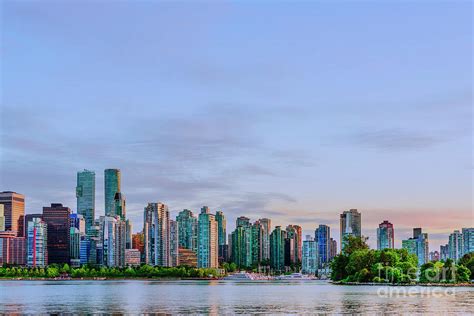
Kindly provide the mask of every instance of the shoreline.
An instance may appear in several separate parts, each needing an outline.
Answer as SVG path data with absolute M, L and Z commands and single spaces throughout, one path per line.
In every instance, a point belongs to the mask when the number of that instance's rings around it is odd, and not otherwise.
M 395 286 L 408 287 L 412 286 L 435 287 L 474 287 L 474 283 L 420 283 L 416 282 L 416 283 L 399 284 L 389 283 L 362 282 L 352 282 L 330 281 L 331 284 L 336 285 L 360 286 Z

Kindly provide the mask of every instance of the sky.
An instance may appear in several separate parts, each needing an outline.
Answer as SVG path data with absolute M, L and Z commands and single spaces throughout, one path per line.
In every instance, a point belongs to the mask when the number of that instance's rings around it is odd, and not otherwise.
M 453 230 L 474 226 L 473 198 L 472 75 L 472 3 L 468 1 L 435 2 L 419 1 L 291 1 L 238 1 L 80 1 L 5 1 L 1 2 L 0 189 L 26 194 L 26 213 L 41 212 L 42 207 L 58 201 L 76 210 L 76 172 L 85 169 L 96 171 L 96 217 L 104 214 L 103 169 L 116 167 L 122 170 L 122 190 L 127 200 L 127 213 L 137 231 L 141 230 L 143 209 L 148 202 L 166 202 L 173 217 L 185 207 L 197 213 L 203 204 L 226 213 L 229 233 L 238 216 L 271 218 L 274 225 L 300 224 L 305 234 L 313 234 L 318 224 L 330 224 L 332 237 L 339 241 L 339 213 L 355 207 L 362 213 L 362 232 L 376 248 L 376 228 L 384 219 L 394 223 L 396 247 L 401 247 L 401 240 L 411 236 L 413 227 L 422 227 L 430 236 L 430 250 L 438 250 Z

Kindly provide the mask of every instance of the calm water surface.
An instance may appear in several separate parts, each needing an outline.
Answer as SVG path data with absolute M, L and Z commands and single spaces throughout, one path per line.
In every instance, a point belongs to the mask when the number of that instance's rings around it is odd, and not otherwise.
M 385 294 L 387 289 L 404 289 L 413 292 L 411 296 L 395 295 L 391 297 L 378 295 L 379 287 L 371 286 L 337 286 L 321 281 L 298 282 L 294 281 L 273 282 L 269 281 L 251 282 L 215 281 L 78 281 L 74 281 L 0 281 L 0 313 L 56 313 L 60 312 L 71 313 L 160 313 L 183 314 L 187 313 L 210 314 L 229 314 L 282 313 L 286 314 L 307 313 L 383 313 L 387 312 L 404 313 L 449 313 L 468 314 L 474 312 L 474 288 L 450 288 L 446 294 L 444 288 L 437 288 L 435 296 L 425 292 L 436 288 L 418 287 L 388 287 L 380 294 Z

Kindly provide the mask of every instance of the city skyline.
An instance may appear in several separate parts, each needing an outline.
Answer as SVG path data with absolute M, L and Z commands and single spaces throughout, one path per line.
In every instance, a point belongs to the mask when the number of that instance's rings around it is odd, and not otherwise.
M 233 231 L 234 219 L 244 215 L 254 220 L 270 217 L 273 226 L 301 225 L 306 236 L 321 224 L 329 225 L 339 245 L 339 214 L 354 207 L 363 213 L 362 234 L 369 237 L 371 248 L 376 248 L 376 230 L 380 222 L 388 220 L 395 226 L 395 248 L 412 235 L 412 227 L 422 227 L 429 235 L 431 249 L 438 249 L 454 230 L 474 226 L 472 191 L 472 75 L 471 20 L 469 3 L 427 5 L 419 3 L 349 4 L 342 7 L 326 3 L 264 4 L 196 4 L 168 3 L 76 4 L 19 2 L 10 1 L 3 4 L 2 78 L 0 188 L 26 194 L 26 214 L 40 213 L 43 207 L 58 202 L 76 211 L 75 173 L 85 168 L 96 172 L 95 218 L 104 215 L 104 169 L 119 168 L 122 172 L 121 191 L 127 199 L 127 215 L 138 232 L 146 203 L 160 201 L 168 205 L 174 217 L 182 209 L 191 209 L 196 215 L 204 204 L 214 211 L 223 210 L 228 220 L 228 232 Z M 369 29 L 364 21 L 378 26 Z

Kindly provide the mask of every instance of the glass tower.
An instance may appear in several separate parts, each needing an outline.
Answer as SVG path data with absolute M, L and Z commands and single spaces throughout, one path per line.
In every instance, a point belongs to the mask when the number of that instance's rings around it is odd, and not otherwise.
M 330 261 L 330 227 L 326 225 L 319 225 L 319 226 L 315 231 L 315 240 L 317 244 L 318 254 L 318 266 L 321 267 Z
M 192 211 L 188 210 L 189 209 L 185 209 L 177 215 L 176 219 L 178 226 L 179 243 L 179 247 L 185 248 L 190 250 L 197 251 L 197 219 L 193 215 Z
M 383 222 L 379 224 L 379 228 L 377 230 L 377 248 L 378 250 L 389 249 L 393 249 L 394 247 L 394 231 L 393 224 L 387 221 L 383 221 Z
M 116 193 L 121 192 L 121 173 L 119 169 L 106 169 L 104 172 L 104 187 L 105 193 L 104 197 L 105 201 L 105 216 L 112 216 L 116 215 L 115 212 L 115 197 Z
M 218 268 L 218 227 L 217 222 L 214 214 L 210 214 L 208 206 L 204 206 L 201 210 L 198 220 L 198 245 L 197 262 L 199 268 Z
M 86 234 L 88 234 L 92 225 L 94 224 L 95 214 L 95 171 L 84 170 L 77 172 L 77 184 L 76 188 L 77 208 L 77 213 L 83 216 L 85 220 L 85 226 Z

